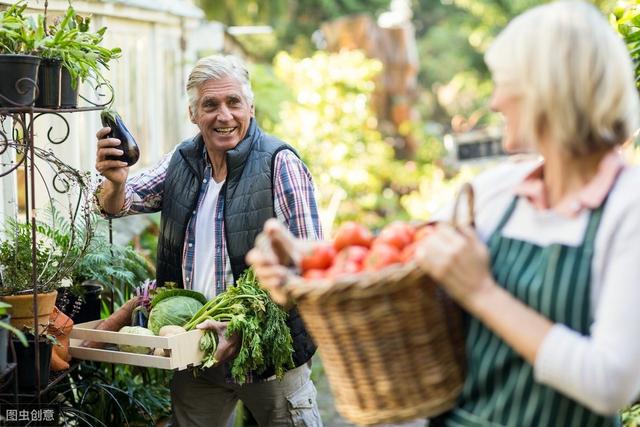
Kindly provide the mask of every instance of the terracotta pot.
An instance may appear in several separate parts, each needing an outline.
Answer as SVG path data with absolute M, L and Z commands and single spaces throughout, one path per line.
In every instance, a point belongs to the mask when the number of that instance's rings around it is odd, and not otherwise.
M 7 302 L 13 306 L 7 310 L 11 316 L 10 323 L 16 328 L 21 329 L 25 326 L 32 328 L 34 327 L 33 294 L 26 294 L 24 295 L 11 295 L 0 297 L 0 300 Z M 37 319 L 38 329 L 38 333 L 41 333 L 48 322 L 54 306 L 57 294 L 57 290 L 51 292 L 37 295 L 38 305 L 38 314 Z

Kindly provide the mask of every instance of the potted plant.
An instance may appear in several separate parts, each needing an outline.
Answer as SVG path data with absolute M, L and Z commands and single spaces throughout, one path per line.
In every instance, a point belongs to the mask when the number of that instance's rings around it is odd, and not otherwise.
M 33 104 L 37 94 L 36 88 L 38 68 L 40 63 L 40 58 L 34 55 L 41 43 L 43 35 L 38 33 L 34 19 L 24 17 L 23 13 L 26 8 L 26 1 L 21 1 L 0 12 L 0 77 L 0 107 L 14 107 L 27 106 Z
M 34 319 L 33 303 L 34 286 L 32 272 L 32 241 L 31 224 L 10 219 L 6 221 L 4 241 L 0 242 L 0 300 L 11 304 L 11 324 L 18 329 L 25 327 L 35 328 L 34 320 L 38 323 L 38 333 L 42 332 L 47 323 L 54 306 L 57 293 L 56 289 L 62 281 L 68 280 L 73 262 L 69 249 L 71 245 L 69 238 L 64 233 L 60 233 L 55 227 L 42 223 L 37 224 L 35 251 L 36 255 L 36 268 L 37 276 L 35 284 L 37 291 L 38 307 L 37 320 Z
M 30 392 L 36 389 L 35 352 L 35 346 L 38 345 L 39 353 L 39 381 L 42 389 L 48 383 L 51 363 L 51 357 L 53 346 L 58 343 L 55 337 L 46 330 L 40 332 L 37 338 L 35 334 L 35 329 L 27 328 L 26 333 L 26 345 L 19 345 L 17 338 L 13 337 L 13 342 L 15 350 L 15 360 L 13 360 L 13 355 L 10 354 L 9 360 L 13 362 L 17 362 L 17 374 L 18 390 L 25 392 Z
M 13 333 L 20 342 L 25 346 L 27 346 L 27 341 L 25 335 L 19 330 L 12 326 L 9 322 L 10 316 L 7 311 L 11 306 L 11 305 L 0 300 L 0 374 L 7 368 L 7 355 L 9 334 Z
M 101 292 L 105 288 L 112 293 L 120 293 L 120 299 L 124 299 L 123 290 L 132 291 L 141 282 L 154 275 L 153 269 L 144 257 L 139 254 L 134 248 L 128 245 L 111 244 L 109 241 L 107 228 L 98 223 L 94 215 L 89 221 L 95 225 L 86 251 L 77 245 L 71 249 L 76 259 L 70 274 L 71 279 L 70 286 L 58 288 L 58 298 L 56 305 L 76 323 L 81 323 L 100 318 L 101 298 Z M 77 238 L 76 241 L 80 243 L 85 239 L 83 235 L 88 229 L 81 221 L 76 221 L 74 225 Z M 70 224 L 66 222 L 59 225 L 58 229 L 70 233 L 72 229 Z M 114 282 L 120 286 L 113 286 Z
M 35 105 L 46 107 L 76 107 L 77 97 L 79 83 L 90 79 L 97 85 L 108 83 L 102 72 L 102 68 L 108 69 L 110 61 L 120 57 L 121 52 L 120 48 L 109 49 L 101 46 L 106 30 L 105 26 L 94 32 L 90 31 L 91 18 L 79 16 L 76 12 L 70 4 L 64 16 L 50 27 L 45 28 L 45 15 L 38 16 L 38 32 L 45 35 L 39 47 L 38 52 L 43 59 L 39 75 L 41 93 Z

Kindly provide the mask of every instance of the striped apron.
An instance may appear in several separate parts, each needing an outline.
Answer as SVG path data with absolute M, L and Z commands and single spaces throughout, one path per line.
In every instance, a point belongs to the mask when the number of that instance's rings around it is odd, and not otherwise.
M 621 425 L 618 418 L 599 416 L 580 404 L 549 387 L 534 381 L 533 368 L 507 344 L 476 319 L 468 316 L 467 323 L 466 350 L 468 359 L 468 372 L 464 388 L 456 408 L 435 422 L 436 425 L 475 427 L 485 426 L 542 427 L 604 427 Z M 604 203 L 598 208 L 591 211 L 583 242 L 577 247 L 555 244 L 544 246 L 502 236 L 502 231 L 515 209 L 518 198 L 515 197 L 489 240 L 492 273 L 497 283 L 521 301 L 555 323 L 561 323 L 584 335 L 588 335 L 590 326 L 593 322 L 590 298 L 591 267 L 596 233 L 601 219 Z

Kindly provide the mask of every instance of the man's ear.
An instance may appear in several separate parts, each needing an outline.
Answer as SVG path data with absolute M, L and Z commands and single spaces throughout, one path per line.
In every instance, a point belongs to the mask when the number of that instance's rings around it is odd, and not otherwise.
M 191 106 L 189 106 L 189 114 L 190 120 L 193 124 L 197 124 L 195 115 L 194 114 Z
M 251 117 L 255 117 L 255 105 L 251 105 Z

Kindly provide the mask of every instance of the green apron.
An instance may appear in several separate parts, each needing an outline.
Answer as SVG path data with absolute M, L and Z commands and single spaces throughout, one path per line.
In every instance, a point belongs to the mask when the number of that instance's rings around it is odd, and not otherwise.
M 533 375 L 533 367 L 515 352 L 512 348 L 475 318 L 468 316 L 467 323 L 466 350 L 468 359 L 468 370 L 465 386 L 455 409 L 437 421 L 436 425 L 475 427 L 485 426 L 542 427 L 604 427 L 621 425 L 618 418 L 597 415 L 582 405 L 552 388 L 536 382 Z M 515 197 L 489 240 L 492 273 L 497 283 L 521 301 L 555 323 L 560 323 L 584 335 L 588 335 L 593 319 L 591 315 L 591 268 L 596 234 L 601 218 L 604 204 L 591 212 L 583 242 L 577 247 L 555 244 L 544 246 L 502 236 L 502 231 L 515 209 L 518 198 Z

